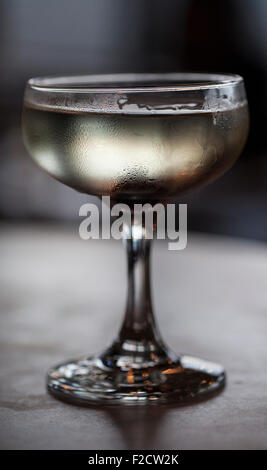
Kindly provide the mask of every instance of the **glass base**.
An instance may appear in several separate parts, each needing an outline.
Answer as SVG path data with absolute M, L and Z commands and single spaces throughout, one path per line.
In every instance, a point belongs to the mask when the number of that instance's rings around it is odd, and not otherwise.
M 52 368 L 48 373 L 47 384 L 48 389 L 56 398 L 76 404 L 84 405 L 105 404 L 141 404 L 168 403 L 185 404 L 212 396 L 222 389 L 225 383 L 225 373 L 221 366 L 201 359 L 185 355 L 177 357 L 170 353 L 160 358 L 151 356 L 149 361 L 137 357 L 137 360 L 130 356 L 115 357 L 104 354 L 102 356 L 70 361 Z

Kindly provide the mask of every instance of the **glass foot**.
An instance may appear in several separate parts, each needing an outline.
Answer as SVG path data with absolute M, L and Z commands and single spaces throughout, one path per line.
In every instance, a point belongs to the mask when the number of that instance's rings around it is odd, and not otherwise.
M 137 361 L 133 364 L 132 358 L 127 362 L 127 357 L 117 358 L 116 365 L 113 360 L 107 361 L 106 356 L 102 356 L 71 361 L 57 366 L 50 370 L 48 374 L 47 384 L 49 392 L 59 399 L 77 404 L 86 405 L 102 403 L 103 404 L 135 404 L 172 403 L 183 404 L 211 396 L 223 388 L 225 381 L 224 369 L 219 365 L 197 358 L 185 355 L 177 357 L 169 356 L 153 363 L 153 358 L 149 362 Z

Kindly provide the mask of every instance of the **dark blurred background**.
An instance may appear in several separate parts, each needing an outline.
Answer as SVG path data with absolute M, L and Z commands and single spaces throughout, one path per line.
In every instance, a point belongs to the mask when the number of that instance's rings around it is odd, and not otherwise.
M 229 72 L 244 76 L 249 101 L 251 120 L 250 134 L 245 151 L 234 168 L 218 181 L 186 197 L 189 207 L 189 225 L 190 229 L 267 240 L 267 196 L 266 119 L 267 98 L 266 94 L 267 56 L 267 0 L 261 0 L 88 0 L 0 0 L 0 101 L 1 105 L 0 124 L 0 218 L 12 221 L 23 220 L 77 222 L 79 206 L 89 198 L 77 193 L 57 182 L 43 173 L 32 163 L 23 146 L 20 128 L 20 118 L 25 80 L 31 77 L 42 75 L 117 72 L 190 71 Z

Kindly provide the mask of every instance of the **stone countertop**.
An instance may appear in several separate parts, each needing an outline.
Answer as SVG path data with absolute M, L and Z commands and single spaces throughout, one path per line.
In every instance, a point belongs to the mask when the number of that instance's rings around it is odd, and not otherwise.
M 155 310 L 163 336 L 174 351 L 197 355 L 224 364 L 229 381 L 224 391 L 217 397 L 192 406 L 114 407 L 83 408 L 62 403 L 47 394 L 45 388 L 45 373 L 50 366 L 68 358 L 100 351 L 113 339 L 121 322 L 126 296 L 126 264 L 122 244 L 115 241 L 81 241 L 77 229 L 56 226 L 3 224 L 0 228 L 0 295 L 1 351 L 0 445 L 2 449 L 251 449 L 267 449 L 267 248 L 265 244 L 215 236 L 189 234 L 188 247 L 182 252 L 168 251 L 166 242 L 155 242 L 153 252 L 153 284 Z

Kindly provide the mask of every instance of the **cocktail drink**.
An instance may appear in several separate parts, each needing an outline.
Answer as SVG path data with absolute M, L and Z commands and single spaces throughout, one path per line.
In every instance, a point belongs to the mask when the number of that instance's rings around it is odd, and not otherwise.
M 112 202 L 125 202 L 132 208 L 134 203 L 167 203 L 174 200 L 186 191 L 207 183 L 225 172 L 239 156 L 244 146 L 248 131 L 248 109 L 242 77 L 234 75 L 186 74 L 138 74 L 131 75 L 66 77 L 31 79 L 26 86 L 23 115 L 23 130 L 26 147 L 38 165 L 56 179 L 79 191 L 97 196 L 110 195 Z M 48 372 L 48 389 L 60 398 L 85 404 L 98 402 L 109 403 L 144 403 L 176 401 L 180 403 L 213 393 L 224 385 L 225 375 L 221 366 L 192 357 L 174 354 L 164 345 L 154 321 L 150 290 L 149 267 L 149 244 L 142 221 L 139 230 L 132 224 L 127 228 L 131 236 L 127 241 L 129 282 L 127 307 L 124 321 L 117 339 L 101 356 L 80 359 L 61 364 Z

